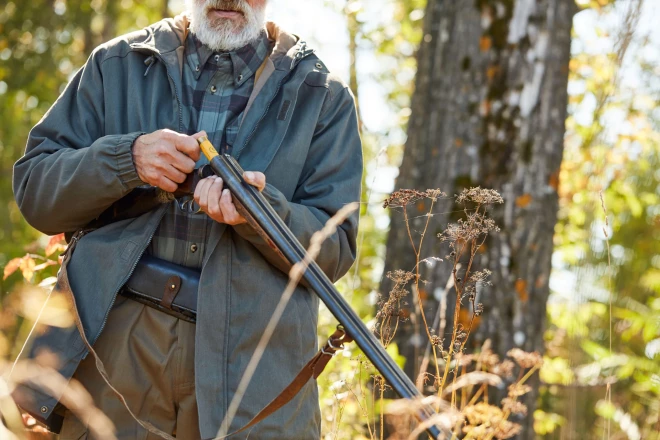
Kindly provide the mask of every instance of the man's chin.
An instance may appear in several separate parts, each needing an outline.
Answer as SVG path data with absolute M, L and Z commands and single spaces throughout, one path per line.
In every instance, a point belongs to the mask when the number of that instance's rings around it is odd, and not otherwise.
M 234 13 L 229 15 L 225 15 L 225 11 L 218 13 L 215 11 L 209 11 L 207 18 L 208 27 L 212 30 L 222 32 L 230 31 L 233 33 L 241 32 L 247 23 L 243 14 L 239 13 Z

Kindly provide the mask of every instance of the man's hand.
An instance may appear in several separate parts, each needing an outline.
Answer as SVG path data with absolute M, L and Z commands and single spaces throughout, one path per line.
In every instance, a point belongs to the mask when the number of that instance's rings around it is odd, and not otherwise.
M 239 214 L 234 204 L 229 189 L 223 189 L 223 180 L 219 177 L 209 177 L 202 180 L 197 184 L 194 195 L 194 200 L 207 215 L 218 222 L 230 225 L 236 225 L 246 223 L 246 219 Z M 264 174 L 260 172 L 253 172 L 247 171 L 242 175 L 246 182 L 254 186 L 260 191 L 264 190 L 266 183 L 266 179 Z
M 203 131 L 192 136 L 184 135 L 168 129 L 164 129 L 138 137 L 132 147 L 133 159 L 138 176 L 143 182 L 160 188 L 168 192 L 175 192 L 180 184 L 186 180 L 186 174 L 193 172 L 196 162 L 200 156 L 200 149 L 196 138 L 205 134 Z

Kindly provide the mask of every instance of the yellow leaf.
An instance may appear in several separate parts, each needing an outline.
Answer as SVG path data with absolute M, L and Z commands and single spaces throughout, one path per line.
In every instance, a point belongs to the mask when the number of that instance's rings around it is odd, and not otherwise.
M 18 269 L 21 265 L 23 258 L 14 258 L 8 262 L 4 269 L 4 276 L 3 280 L 6 279 Z
M 36 265 L 34 259 L 28 256 L 24 256 L 22 260 L 20 267 L 24 278 L 26 281 L 30 282 L 34 273 L 35 267 Z
M 516 199 L 516 205 L 519 207 L 523 208 L 527 206 L 531 203 L 532 199 L 531 195 L 527 193 L 520 196 Z

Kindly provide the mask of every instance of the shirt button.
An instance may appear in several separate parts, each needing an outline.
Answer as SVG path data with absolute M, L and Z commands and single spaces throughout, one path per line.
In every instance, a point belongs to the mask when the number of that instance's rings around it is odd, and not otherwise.
M 240 82 L 242 80 L 243 76 L 244 75 L 239 75 L 237 81 Z
M 40 409 L 41 413 L 47 413 L 48 411 L 48 407 L 46 406 L 42 406 Z
M 217 87 L 214 85 L 213 84 L 210 88 L 211 93 L 215 94 L 217 91 Z
M 216 54 L 214 57 L 214 59 L 216 62 L 219 61 L 220 57 L 221 56 Z
M 195 69 L 198 73 L 200 70 L 200 66 L 198 63 L 195 68 Z
M 190 250 L 193 254 L 194 253 L 198 250 L 198 245 L 193 243 L 190 247 Z

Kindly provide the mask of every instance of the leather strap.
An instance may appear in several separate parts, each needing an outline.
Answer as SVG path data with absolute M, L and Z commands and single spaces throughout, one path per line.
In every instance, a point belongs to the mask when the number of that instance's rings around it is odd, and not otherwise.
M 74 234 L 65 251 L 62 255 L 63 259 L 61 267 L 58 273 L 58 280 L 56 285 L 56 289 L 64 294 L 68 300 L 73 312 L 74 322 L 83 342 L 89 353 L 93 355 L 96 368 L 106 384 L 121 402 L 134 420 L 146 430 L 155 435 L 167 440 L 176 440 L 174 437 L 157 428 L 149 422 L 138 418 L 129 406 L 127 401 L 123 394 L 110 382 L 109 376 L 102 361 L 92 346 L 87 337 L 81 320 L 76 301 L 69 282 L 67 270 L 69 261 L 77 243 L 89 230 L 80 230 Z
M 302 369 L 289 385 L 265 407 L 249 422 L 241 428 L 227 435 L 213 440 L 223 439 L 244 431 L 252 427 L 272 414 L 285 405 L 295 397 L 311 378 L 317 379 L 323 371 L 330 360 L 334 356 L 336 352 L 342 350 L 345 344 L 352 342 L 353 340 L 345 331 L 341 323 L 325 344 L 317 353 Z
M 171 310 L 172 308 L 172 304 L 181 287 L 181 279 L 178 275 L 173 275 L 167 280 L 164 292 L 163 297 L 160 304 L 164 307 Z

